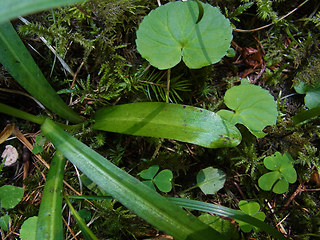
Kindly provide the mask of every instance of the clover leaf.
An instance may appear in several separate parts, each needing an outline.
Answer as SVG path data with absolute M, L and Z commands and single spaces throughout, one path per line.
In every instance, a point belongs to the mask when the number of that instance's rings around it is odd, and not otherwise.
M 229 21 L 221 13 L 219 9 L 208 4 L 198 3 L 195 1 L 178 1 L 165 4 L 150 12 L 141 23 L 137 32 L 137 49 L 142 56 L 150 62 L 150 64 L 160 69 L 166 69 L 171 68 L 178 64 L 182 59 L 188 67 L 194 69 L 209 65 L 217 62 L 226 55 L 227 50 L 229 49 L 232 38 L 232 28 Z M 199 8 L 198 4 L 202 4 L 203 8 L 203 15 L 200 19 Z
M 220 233 L 226 239 L 235 240 L 239 239 L 239 235 L 237 230 L 234 224 L 227 220 L 215 215 L 211 215 L 207 213 L 206 213 L 199 215 L 198 219 L 207 224 L 214 229 Z
M 225 110 L 221 110 L 217 112 L 224 120 L 228 121 L 234 125 L 238 123 L 242 124 L 247 127 L 252 134 L 259 138 L 266 135 L 262 130 L 267 126 L 276 124 L 277 116 L 278 116 L 277 107 L 272 95 L 266 90 L 258 86 L 251 84 L 242 84 L 238 86 L 235 86 L 226 91 L 224 98 L 225 105 L 234 111 Z
M 272 188 L 272 191 L 278 194 L 281 194 L 287 191 L 289 187 L 289 183 L 294 183 L 297 179 L 297 174 L 294 168 L 292 163 L 293 161 L 289 153 L 282 155 L 277 151 L 275 154 L 264 159 L 264 164 L 266 168 L 272 171 L 261 176 L 258 181 L 258 184 L 260 188 L 266 191 L 270 191 Z
M 260 208 L 260 207 L 259 203 L 255 202 L 250 202 L 242 200 L 242 201 L 239 202 L 239 206 L 240 210 L 255 218 L 260 220 L 263 221 L 265 220 L 265 215 L 263 212 L 259 212 Z M 248 223 L 237 220 L 236 221 L 238 222 L 239 226 L 243 232 L 249 232 L 252 230 L 256 231 L 255 232 L 259 231 L 259 229 Z
M 225 174 L 222 170 L 211 167 L 209 167 L 199 171 L 197 175 L 197 184 L 200 189 L 206 194 L 214 194 L 221 189 L 224 185 L 226 179 L 226 175 Z
M 304 101 L 306 106 L 311 109 L 313 108 L 320 107 L 320 83 L 317 84 L 313 86 L 310 86 L 303 82 L 301 82 L 293 87 L 295 88 L 295 89 L 297 93 L 302 94 L 306 94 Z
M 157 174 L 159 167 L 158 165 L 154 165 L 144 170 L 139 173 L 139 175 L 144 179 L 148 179 L 147 181 L 143 181 L 145 184 L 155 190 L 154 184 L 155 185 L 156 185 L 159 190 L 163 192 L 170 192 L 172 188 L 172 183 L 171 183 L 173 176 L 172 171 L 168 169 L 163 170 L 161 171 Z

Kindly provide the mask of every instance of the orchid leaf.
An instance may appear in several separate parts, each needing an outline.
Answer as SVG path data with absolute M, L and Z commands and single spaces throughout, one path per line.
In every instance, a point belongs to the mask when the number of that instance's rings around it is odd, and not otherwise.
M 137 48 L 141 55 L 150 62 L 150 64 L 160 69 L 166 69 L 171 68 L 178 64 L 182 59 L 188 67 L 193 69 L 200 68 L 218 62 L 226 53 L 230 46 L 232 38 L 232 28 L 229 21 L 221 13 L 219 9 L 208 4 L 204 4 L 196 1 L 177 1 L 165 4 L 150 12 L 141 23 L 137 32 L 137 41 L 136 39 Z M 202 9 L 197 4 L 201 4 L 203 8 L 203 15 L 201 14 Z
M 160 195 L 141 182 L 113 164 L 93 150 L 70 135 L 62 130 L 59 126 L 49 119 L 46 119 L 44 123 L 41 127 L 43 133 L 66 158 L 71 162 L 90 179 L 118 201 L 157 228 L 163 230 L 177 239 L 188 240 L 196 239 L 194 240 L 220 239 L 220 234 L 216 231 L 193 216 L 188 214 L 183 210 Z
M 1 4 L 0 13 L 0 23 L 7 21 L 20 16 L 20 15 L 24 15 L 34 13 L 38 11 L 42 11 L 46 9 L 56 8 L 62 6 L 69 4 L 73 4 L 77 2 L 81 2 L 81 0 L 53 0 L 55 1 L 49 0 L 9 0 L 11 1 L 5 0 L 0 0 L 0 6 Z
M 173 139 L 185 142 L 191 143 L 210 148 L 231 147 L 238 145 L 241 140 L 241 135 L 237 128 L 229 123 L 223 120 L 220 116 L 213 112 L 203 109 L 184 105 L 155 102 L 141 102 L 108 107 L 97 111 L 94 118 L 95 124 L 91 127 L 94 129 L 133 135 L 151 137 Z

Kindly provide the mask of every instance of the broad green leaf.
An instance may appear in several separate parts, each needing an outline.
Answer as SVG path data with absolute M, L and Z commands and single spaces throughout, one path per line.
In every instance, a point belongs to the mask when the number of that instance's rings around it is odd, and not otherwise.
M 8 231 L 8 230 L 10 226 L 10 217 L 7 213 L 6 215 L 0 217 L 0 228 L 4 231 Z
M 0 0 L 0 6 L 1 4 L 0 13 L 0 25 L 3 21 L 4 22 L 17 17 L 21 15 L 24 15 L 32 13 L 39 11 L 55 8 L 69 4 L 72 4 L 77 2 L 81 2 L 81 0 L 26 0 Z
M 198 174 L 197 175 L 197 184 L 200 188 L 205 194 L 214 194 L 222 188 L 223 188 L 226 179 L 226 175 L 225 174 L 222 170 L 211 167 L 207 167 L 207 168 L 200 170 Z
M 260 188 L 266 191 L 272 190 L 274 192 L 278 194 L 284 193 L 284 192 L 288 191 L 289 183 L 294 183 L 297 179 L 297 175 L 296 171 L 293 166 L 293 160 L 290 155 L 291 154 L 286 153 L 282 155 L 281 153 L 277 152 L 275 154 L 264 159 L 264 164 L 267 169 L 272 170 L 272 172 L 267 173 L 260 177 L 258 181 L 258 184 Z
M 234 224 L 227 220 L 221 218 L 221 217 L 208 214 L 201 214 L 198 218 L 202 221 L 210 226 L 219 232 L 220 232 L 224 239 L 236 240 L 239 239 L 239 235 L 237 230 Z
M 19 187 L 9 185 L 5 185 L 1 187 L 0 188 L 0 204 L 1 208 L 9 209 L 13 208 L 22 200 L 24 193 L 24 189 Z
M 238 145 L 241 140 L 241 135 L 237 128 L 225 121 L 217 114 L 207 110 L 199 108 L 184 105 L 155 102 L 143 102 L 112 106 L 98 110 L 94 118 L 95 124 L 91 127 L 94 129 L 134 135 L 141 136 L 163 138 L 173 139 L 185 142 L 191 143 L 210 148 L 227 147 L 232 147 Z
M 158 172 L 159 168 L 159 166 L 158 165 L 155 165 L 151 166 L 147 169 L 143 170 L 139 173 L 140 177 L 142 177 L 144 179 L 153 179 L 157 172 Z
M 41 128 L 43 133 L 55 146 L 69 160 L 74 164 L 89 178 L 109 194 L 128 208 L 157 228 L 166 232 L 177 239 L 189 239 L 203 240 L 212 239 L 221 239 L 220 234 L 191 215 L 187 214 L 186 212 L 157 193 L 144 184 L 113 164 L 93 150 L 62 130 L 59 126 L 47 118 Z
M 172 184 L 171 182 L 173 178 L 172 170 L 166 169 L 158 173 L 154 179 L 154 182 L 158 189 L 163 192 L 170 192 L 172 188 Z
M 36 235 L 37 239 L 50 240 L 56 240 L 63 239 L 62 211 L 62 194 L 63 184 L 64 168 L 66 160 L 62 154 L 58 152 L 56 152 L 51 163 L 48 175 L 46 181 L 44 189 L 38 216 L 38 220 L 37 229 Z
M 165 4 L 150 12 L 141 23 L 137 32 L 137 39 L 136 41 L 138 52 L 154 66 L 160 69 L 166 69 L 171 68 L 178 64 L 182 59 L 187 66 L 192 69 L 199 68 L 218 62 L 226 53 L 230 46 L 232 38 L 232 28 L 229 21 L 221 13 L 219 9 L 208 4 L 201 3 L 203 7 L 203 16 L 197 24 L 199 17 L 199 8 L 196 1 L 187 1 L 185 2 L 177 1 Z
M 78 225 L 81 230 L 84 237 L 84 239 L 89 240 L 98 240 L 98 239 L 94 234 L 87 226 L 84 220 L 80 215 L 73 207 L 68 198 L 69 197 L 65 197 L 65 199 L 72 213 L 72 214 L 76 221 Z
M 297 93 L 302 94 L 306 94 L 305 99 L 305 104 L 308 108 L 312 109 L 315 108 L 320 107 L 320 85 L 319 83 L 314 86 L 309 86 L 303 82 L 300 82 L 298 85 L 294 86 L 295 89 Z
M 221 110 L 217 113 L 226 120 L 234 124 L 240 123 L 247 127 L 254 136 L 258 137 L 262 137 L 266 135 L 262 130 L 267 126 L 276 124 L 277 116 L 278 116 L 277 107 L 272 95 L 266 90 L 258 86 L 250 84 L 242 84 L 239 86 L 235 86 L 229 89 L 226 93 L 224 97 L 224 101 L 227 107 L 235 111 L 235 112 L 230 111 L 226 110 Z
M 82 118 L 68 107 L 62 100 L 47 81 L 39 68 L 26 48 L 16 32 L 10 22 L 5 22 L 0 25 L 0 62 L 18 83 L 30 93 L 34 97 L 38 100 L 50 110 L 64 118 L 76 123 L 81 122 Z
M 24 222 L 21 227 L 20 232 L 20 239 L 23 240 L 38 240 L 36 237 L 36 232 L 38 220 L 38 217 L 36 216 L 32 217 L 31 217 L 24 221 Z
M 179 198 L 169 197 L 168 199 L 179 206 L 192 210 L 196 210 L 209 213 L 215 214 L 217 215 L 235 219 L 252 225 L 266 232 L 272 236 L 276 239 L 280 239 L 285 240 L 286 238 L 279 232 L 267 224 L 260 220 L 245 213 L 241 211 L 232 209 L 218 205 L 199 201 Z
M 260 205 L 256 202 L 250 202 L 242 200 L 242 201 L 239 202 L 239 208 L 244 212 L 257 219 L 261 221 L 264 221 L 265 219 L 265 215 L 263 212 L 259 212 L 260 209 Z M 246 232 L 250 232 L 253 228 L 254 231 L 259 231 L 259 229 L 250 224 L 246 222 L 240 221 L 237 220 L 242 231 Z

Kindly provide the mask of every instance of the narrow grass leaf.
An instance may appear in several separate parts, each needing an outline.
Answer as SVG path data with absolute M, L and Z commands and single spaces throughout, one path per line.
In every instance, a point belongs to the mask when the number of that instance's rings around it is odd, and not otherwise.
M 62 212 L 62 192 L 63 184 L 64 168 L 66 161 L 65 157 L 60 153 L 56 152 L 51 163 L 44 189 L 38 216 L 38 220 L 37 229 L 36 235 L 37 239 L 50 240 L 63 240 Z
M 178 198 L 170 197 L 168 199 L 179 206 L 188 209 L 201 211 L 209 213 L 217 214 L 217 215 L 231 218 L 245 222 L 251 224 L 256 227 L 264 231 L 277 239 L 286 239 L 282 234 L 267 224 L 262 221 L 255 218 L 249 215 L 238 210 L 234 210 L 229 208 L 213 204 L 194 200 Z
M 41 128 L 43 133 L 55 146 L 63 154 L 85 174 L 89 178 L 118 201 L 157 228 L 166 232 L 177 239 L 186 240 L 194 240 L 221 239 L 221 235 L 216 231 L 193 216 L 188 214 L 179 207 L 157 193 L 141 182 L 113 164 L 93 150 L 64 131 L 52 121 L 47 118 Z
M 98 239 L 94 234 L 87 226 L 85 222 L 81 217 L 79 213 L 74 209 L 71 203 L 68 198 L 69 197 L 65 197 L 67 203 L 72 213 L 72 214 L 76 220 L 77 223 L 81 230 L 84 237 L 84 239 L 89 240 L 98 240 Z
M 98 110 L 94 118 L 95 124 L 91 127 L 94 129 L 134 135 L 141 136 L 162 138 L 173 139 L 185 142 L 191 143 L 210 148 L 231 147 L 238 145 L 241 140 L 241 135 L 236 127 L 223 120 L 220 116 L 213 112 L 203 109 L 185 105 L 155 102 L 141 102 L 128 104 L 112 106 Z
M 10 22 L 5 22 L 0 25 L 0 62 L 18 83 L 24 88 L 33 96 L 49 109 L 55 113 L 66 119 L 76 123 L 82 122 L 82 118 L 72 110 L 62 100 L 47 81 L 39 68 L 26 48 L 16 32 Z
M 21 15 L 25 15 L 39 11 L 59 7 L 64 5 L 71 4 L 78 2 L 83 2 L 80 0 L 27 0 L 0 0 L 0 6 L 1 4 L 0 13 L 0 23 L 4 22 L 17 17 Z

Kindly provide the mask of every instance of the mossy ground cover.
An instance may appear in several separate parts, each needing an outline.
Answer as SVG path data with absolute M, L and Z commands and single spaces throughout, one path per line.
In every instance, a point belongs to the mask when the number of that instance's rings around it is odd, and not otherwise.
M 181 62 L 171 69 L 171 85 L 167 88 L 167 71 L 161 71 L 151 66 L 139 54 L 136 47 L 136 32 L 142 20 L 150 11 L 158 6 L 158 1 L 130 0 L 92 0 L 84 3 L 27 16 L 31 24 L 26 26 L 19 20 L 12 21 L 25 44 L 46 77 L 64 100 L 77 112 L 89 117 L 97 110 L 105 106 L 144 101 L 154 101 L 165 102 L 168 92 L 171 102 L 201 107 L 215 112 L 225 107 L 223 98 L 227 90 L 240 83 L 242 78 L 269 91 L 277 103 L 278 117 L 276 125 L 263 129 L 267 135 L 262 138 L 256 138 L 244 126 L 239 126 L 242 136 L 242 143 L 236 147 L 211 149 L 172 140 L 149 138 L 102 132 L 85 127 L 75 134 L 77 138 L 135 177 L 139 178 L 139 172 L 157 164 L 161 170 L 168 169 L 173 172 L 172 191 L 162 194 L 166 196 L 178 196 L 217 204 L 239 210 L 239 201 L 256 201 L 266 216 L 266 221 L 291 239 L 315 239 L 320 237 L 319 195 L 320 187 L 319 173 L 320 169 L 319 150 L 319 117 L 295 126 L 292 117 L 306 109 L 303 95 L 296 93 L 294 86 L 302 82 L 311 87 L 318 83 L 320 66 L 319 55 L 320 19 L 319 15 L 320 5 L 316 0 L 302 2 L 288 1 L 254 0 L 206 1 L 213 6 L 217 6 L 233 25 L 233 39 L 231 46 L 235 52 L 235 56 L 225 57 L 217 63 L 200 69 L 190 70 Z M 3 239 L 17 239 L 21 225 L 26 218 L 37 215 L 47 172 L 46 166 L 27 150 L 24 145 L 14 138 L 0 145 L 1 151 L 9 144 L 17 148 L 20 157 L 17 164 L 2 169 L 0 183 L 26 187 L 24 198 L 17 207 L 9 211 L 12 221 L 9 231 L 0 230 Z M 155 239 L 158 235 L 171 239 L 167 235 L 154 229 L 114 200 L 72 200 L 73 205 L 81 214 L 99 239 Z M 269 171 L 264 165 L 264 159 L 277 152 L 291 154 L 298 181 L 289 185 L 288 191 L 282 194 L 259 189 L 258 179 Z M 23 95 L 24 91 L 1 66 L 0 77 L 0 100 L 30 113 L 46 115 L 46 111 L 30 97 Z M 72 188 L 65 185 L 64 190 L 67 194 L 100 195 L 105 194 L 70 164 L 65 167 L 65 180 Z M 198 172 L 208 167 L 222 170 L 226 175 L 224 187 L 214 194 L 205 195 L 200 188 L 194 188 Z M 0 126 L 2 130 L 8 123 L 15 123 L 32 145 L 36 145 L 36 136 L 40 135 L 39 126 L 19 119 L 1 115 Z M 79 228 L 66 206 L 63 210 L 66 239 L 82 239 L 81 235 L 77 235 Z M 268 235 L 261 231 L 243 231 L 233 219 L 227 219 L 237 230 L 240 239 L 268 239 Z M 47 141 L 39 157 L 49 162 L 54 149 Z M 54 55 L 39 37 L 44 37 L 55 50 Z M 60 62 L 58 56 L 64 59 L 65 65 Z M 196 216 L 201 214 L 196 211 L 192 211 Z M 60 120 L 58 116 L 52 116 L 56 120 Z M 164 4 L 169 1 L 160 1 Z

